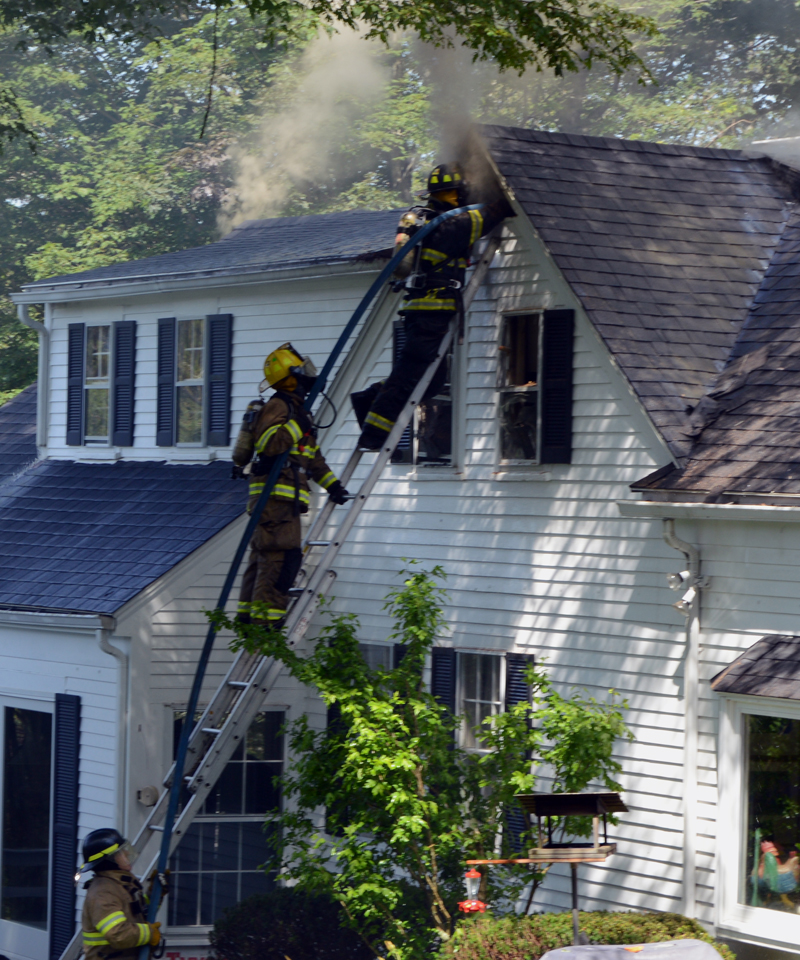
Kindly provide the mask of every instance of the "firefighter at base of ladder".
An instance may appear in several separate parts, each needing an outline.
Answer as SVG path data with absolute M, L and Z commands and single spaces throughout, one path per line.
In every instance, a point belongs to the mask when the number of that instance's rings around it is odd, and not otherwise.
M 308 512 L 310 497 L 308 476 L 324 488 L 334 503 L 344 505 L 349 495 L 320 454 L 314 423 L 302 404 L 316 377 L 314 365 L 287 342 L 268 355 L 264 365 L 265 383 L 276 391 L 266 403 L 261 398 L 248 404 L 233 452 L 234 475 L 250 475 L 248 513 L 252 513 L 276 458 L 289 450 L 289 455 L 265 507 L 252 538 L 249 562 L 243 574 L 237 618 L 242 623 L 259 622 L 279 629 L 286 615 L 290 590 L 302 562 L 300 515 Z
M 82 914 L 82 933 L 85 960 L 137 960 L 140 948 L 145 945 L 158 946 L 161 941 L 160 923 L 149 924 L 146 920 L 147 907 L 149 900 L 140 883 L 131 873 L 133 850 L 119 832 L 113 829 L 106 828 L 93 831 L 83 840 L 82 851 L 84 862 L 81 871 L 92 869 L 95 875 L 83 885 L 87 892 Z
M 429 175 L 427 205 L 412 207 L 401 218 L 395 243 L 395 253 L 424 224 L 445 211 L 474 202 L 486 203 L 481 211 L 470 210 L 444 221 L 421 243 L 403 259 L 395 275 L 405 280 L 405 302 L 399 312 L 405 322 L 405 345 L 388 379 L 350 396 L 361 430 L 358 447 L 367 450 L 379 450 L 415 386 L 436 355 L 442 340 L 454 315 L 462 312 L 462 293 L 468 261 L 473 244 L 514 212 L 505 196 L 496 188 L 492 197 L 467 199 L 468 188 L 459 164 L 439 164 Z M 447 364 L 442 361 L 425 395 L 428 400 L 441 391 L 447 374 Z

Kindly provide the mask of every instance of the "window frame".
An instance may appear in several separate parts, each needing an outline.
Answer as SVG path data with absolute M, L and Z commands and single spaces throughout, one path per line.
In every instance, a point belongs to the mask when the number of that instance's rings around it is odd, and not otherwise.
M 113 429 L 113 399 L 114 381 L 115 333 L 113 321 L 106 322 L 84 322 L 83 365 L 82 382 L 82 438 L 84 446 L 110 446 Z M 104 379 L 99 377 L 92 379 L 105 380 L 105 387 L 87 383 L 88 366 L 89 330 L 106 328 L 108 332 L 106 359 L 107 367 L 107 375 Z M 87 419 L 89 410 L 89 391 L 105 389 L 107 394 L 107 404 L 106 415 L 107 429 L 105 437 L 89 436 Z
M 24 955 L 45 957 L 50 955 L 50 943 L 53 914 L 52 891 L 53 869 L 53 824 L 55 776 L 56 730 L 55 704 L 54 700 L 34 695 L 30 697 L 25 696 L 0 694 L 0 741 L 4 746 L 5 732 L 5 707 L 31 710 L 49 714 L 51 719 L 50 796 L 48 827 L 47 831 L 49 850 L 48 855 L 47 918 L 45 929 L 41 929 L 0 918 L 0 939 L 3 944 L 3 950 Z M 2 880 L 2 819 L 4 811 L 4 752 L 0 758 L 0 884 Z M 0 899 L 3 893 L 0 886 Z
M 764 697 L 721 695 L 720 700 L 720 716 L 718 758 L 719 803 L 716 866 L 717 897 L 716 924 L 725 935 L 755 940 L 779 949 L 800 942 L 800 916 L 753 906 L 739 902 L 741 880 L 745 866 L 747 853 L 744 841 L 747 814 L 746 803 L 747 777 L 745 715 L 770 716 L 800 721 L 800 702 Z
M 159 915 L 167 934 L 180 942 L 196 942 L 197 937 L 205 937 L 213 928 L 213 924 L 181 925 L 169 925 L 169 903 L 163 899 Z M 192 823 L 258 823 L 263 825 L 265 813 L 247 814 L 210 814 L 198 813 L 193 819 Z M 168 735 L 170 764 L 172 763 L 174 742 L 173 737 L 176 714 L 185 711 L 186 704 L 166 706 L 167 725 L 166 730 Z M 256 716 L 267 713 L 281 713 L 284 717 L 284 723 L 288 717 L 288 709 L 284 706 L 266 704 L 261 708 Z M 288 745 L 286 736 L 282 736 L 282 757 L 280 761 L 269 761 L 281 764 L 281 773 L 286 769 Z M 204 707 L 198 707 L 197 718 L 202 716 Z M 282 795 L 278 801 L 282 805 Z M 246 750 L 246 737 L 244 747 Z
M 190 316 L 192 317 L 178 317 L 175 321 L 175 331 L 173 373 L 173 432 L 174 446 L 181 449 L 190 448 L 198 448 L 207 446 L 208 420 L 207 404 L 208 400 L 209 325 L 207 317 Z M 181 323 L 201 321 L 202 327 L 202 376 L 200 380 L 182 381 L 178 380 L 179 354 L 179 332 Z M 201 436 L 199 441 L 179 441 L 179 418 L 180 414 L 179 399 L 179 390 L 181 386 L 193 386 L 198 384 L 202 387 L 201 404 Z
M 505 693 L 507 678 L 506 656 L 504 652 L 496 652 L 458 648 L 455 650 L 456 662 L 455 703 L 455 713 L 462 718 L 457 733 L 457 745 L 467 752 L 478 755 L 484 755 L 490 752 L 488 749 L 466 746 L 467 726 L 465 705 L 463 666 L 465 656 L 472 656 L 491 657 L 498 661 L 498 679 L 497 692 L 498 696 L 496 701 L 473 701 L 477 702 L 488 702 L 497 705 L 497 709 L 491 716 L 498 716 L 506 711 L 506 700 Z
M 542 398 L 544 327 L 544 310 L 516 309 L 501 312 L 498 335 L 497 399 L 496 436 L 497 463 L 500 468 L 521 466 L 540 465 L 542 461 Z M 502 426 L 501 407 L 504 395 L 535 394 L 537 399 L 536 426 L 536 455 L 534 459 L 514 458 L 506 458 L 502 456 Z M 503 361 L 503 352 L 500 348 L 505 346 L 507 323 L 512 317 L 537 317 L 537 366 L 535 386 L 510 385 L 504 381 L 507 374 L 507 366 Z

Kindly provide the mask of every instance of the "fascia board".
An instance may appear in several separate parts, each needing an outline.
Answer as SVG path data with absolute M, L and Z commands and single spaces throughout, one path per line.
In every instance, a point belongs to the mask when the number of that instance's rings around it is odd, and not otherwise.
M 10 626 L 33 629 L 44 629 L 52 632 L 75 633 L 95 633 L 98 629 L 113 630 L 116 625 L 115 618 L 107 615 L 93 614 L 62 614 L 54 612 L 40 611 L 30 611 L 0 608 L 0 623 L 4 626 Z
M 383 259 L 356 265 L 351 261 L 284 268 L 246 272 L 238 271 L 229 273 L 206 271 L 197 276 L 178 275 L 160 278 L 134 277 L 127 279 L 55 283 L 26 288 L 9 296 L 15 304 L 34 304 L 115 298 L 121 296 L 157 294 L 246 285 L 274 283 L 290 281 L 377 274 L 385 265 Z
M 800 522 L 800 507 L 764 505 L 720 504 L 700 503 L 673 503 L 665 501 L 617 501 L 618 510 L 623 517 L 638 519 L 672 519 L 730 521 L 738 520 L 744 522 L 757 521 L 786 523 Z

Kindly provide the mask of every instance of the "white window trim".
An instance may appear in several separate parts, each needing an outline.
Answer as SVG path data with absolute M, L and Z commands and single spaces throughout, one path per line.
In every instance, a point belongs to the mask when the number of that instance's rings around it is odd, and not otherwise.
M 746 774 L 744 724 L 744 715 L 751 714 L 780 717 L 800 721 L 800 702 L 762 697 L 735 696 L 720 698 L 720 724 L 718 746 L 718 767 L 719 801 L 716 866 L 717 880 L 717 899 L 716 922 L 718 933 L 767 945 L 789 952 L 800 953 L 800 916 L 739 903 L 739 886 L 746 854 L 744 847 Z
M 3 952 L 16 953 L 27 956 L 38 956 L 45 957 L 49 955 L 50 934 L 52 918 L 52 886 L 53 858 L 52 840 L 54 785 L 55 741 L 55 705 L 52 698 L 38 698 L 31 694 L 0 695 L 0 708 L 11 707 L 51 714 L 51 771 L 50 822 L 48 826 L 49 850 L 48 866 L 47 923 L 46 929 L 42 930 L 11 921 L 0 919 L 0 937 Z M 0 814 L 2 814 L 3 783 L 2 766 L 4 758 L 0 751 Z M 3 746 L 4 715 L 0 719 L 0 746 Z M 0 842 L 2 840 L 0 823 Z
M 497 346 L 497 394 L 495 422 L 496 475 L 502 474 L 507 478 L 525 468 L 541 465 L 542 417 L 542 404 L 541 399 L 543 352 L 544 309 L 506 309 L 498 313 Z M 523 387 L 511 387 L 501 383 L 503 370 L 502 357 L 499 347 L 504 341 L 506 319 L 513 317 L 538 315 L 537 383 L 535 389 Z M 502 457 L 502 435 L 500 409 L 503 393 L 535 392 L 537 396 L 536 441 L 536 459 L 511 459 Z

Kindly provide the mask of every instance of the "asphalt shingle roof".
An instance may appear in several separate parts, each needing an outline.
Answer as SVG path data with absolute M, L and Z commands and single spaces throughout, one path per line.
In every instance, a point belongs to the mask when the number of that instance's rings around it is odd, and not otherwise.
M 785 635 L 764 636 L 711 680 L 711 688 L 719 693 L 742 694 L 800 700 L 800 637 Z
M 699 401 L 728 358 L 787 221 L 794 187 L 770 159 L 745 157 L 741 152 L 542 132 L 491 126 L 484 128 L 492 156 L 648 412 L 677 458 L 688 453 L 692 440 L 684 434 L 689 409 Z
M 37 386 L 33 384 L 25 389 L 13 399 L 0 406 L 0 483 L 18 473 L 37 458 L 36 431 Z
M 0 488 L 0 606 L 17 606 L 111 614 L 243 513 L 245 486 L 230 479 L 230 465 L 222 461 L 204 465 L 181 465 L 152 462 L 123 461 L 101 464 L 82 464 L 69 461 L 43 460 Z
M 220 241 L 208 245 L 25 284 L 24 291 L 69 285 L 88 287 L 191 277 L 235 275 L 328 262 L 367 260 L 390 254 L 400 210 L 388 211 L 352 211 L 301 217 L 288 217 L 244 222 Z

